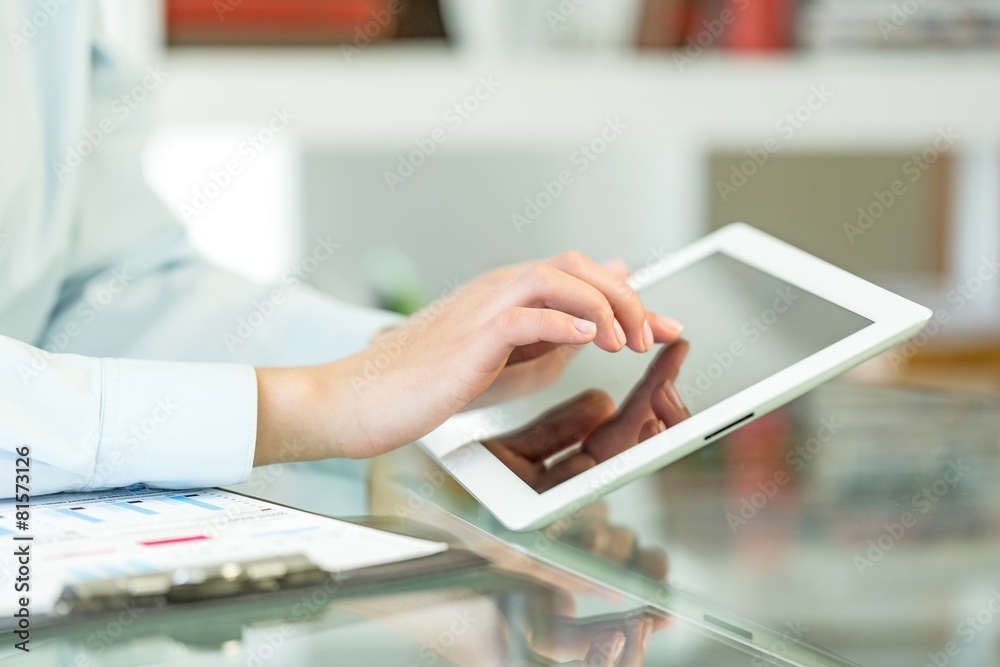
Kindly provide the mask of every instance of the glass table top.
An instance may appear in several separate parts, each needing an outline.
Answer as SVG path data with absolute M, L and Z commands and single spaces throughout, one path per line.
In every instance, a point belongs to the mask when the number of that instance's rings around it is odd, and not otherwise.
M 178 610 L 151 610 L 122 618 L 83 619 L 34 632 L 37 647 L 24 664 L 55 665 L 308 665 L 671 664 L 752 665 L 1000 665 L 1000 397 L 884 388 L 834 381 L 701 450 L 538 532 L 510 534 L 415 446 L 374 461 L 369 483 L 371 524 L 451 542 L 487 559 L 486 564 L 344 595 L 334 591 L 293 591 Z M 321 464 L 289 466 L 259 491 L 264 498 L 338 515 L 339 478 Z M 608 660 L 619 634 L 627 640 L 618 662 Z

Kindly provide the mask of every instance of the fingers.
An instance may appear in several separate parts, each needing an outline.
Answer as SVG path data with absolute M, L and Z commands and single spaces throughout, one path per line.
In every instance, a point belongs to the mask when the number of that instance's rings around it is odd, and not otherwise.
M 491 442 L 505 446 L 533 462 L 541 462 L 569 446 L 578 443 L 594 429 L 614 414 L 615 406 L 610 396 L 603 391 L 592 389 L 584 392 L 550 410 L 517 432 L 494 438 Z
M 651 406 L 654 414 L 665 428 L 669 428 L 690 417 L 690 412 L 684 403 L 673 381 L 669 379 L 651 395 Z
M 529 268 L 517 277 L 516 282 L 519 286 L 512 295 L 514 301 L 512 305 L 550 308 L 568 313 L 597 324 L 597 335 L 594 341 L 601 348 L 615 353 L 623 348 L 627 342 L 626 335 L 609 298 L 595 285 L 546 262 L 542 262 Z
M 641 667 L 644 661 L 645 651 L 653 631 L 653 620 L 648 617 L 642 617 L 634 622 L 627 624 L 625 632 L 625 647 L 622 654 L 617 663 L 617 667 Z
M 646 322 L 646 312 L 637 293 L 627 284 L 624 278 L 576 251 L 569 251 L 556 256 L 544 262 L 593 286 L 603 294 L 625 334 L 629 348 L 639 352 L 645 352 L 652 347 L 652 333 Z
M 614 564 L 623 564 L 632 560 L 635 554 L 637 543 L 637 538 L 634 532 L 624 528 L 603 522 L 594 522 L 583 531 L 580 540 L 582 546 L 590 553 Z
M 602 633 L 595 638 L 584 660 L 576 664 L 588 667 L 616 667 L 619 663 L 626 649 L 626 636 L 623 632 L 616 630 Z
M 662 582 L 666 581 L 668 576 L 670 567 L 667 555 L 663 550 L 655 548 L 645 548 L 637 551 L 632 562 L 634 567 L 637 571 L 654 580 Z
M 598 463 L 591 455 L 585 452 L 580 452 L 571 456 L 539 474 L 534 485 L 535 490 L 539 493 L 546 491 L 594 467 Z
M 640 431 L 654 414 L 658 419 L 668 422 L 662 415 L 656 413 L 653 400 L 664 393 L 665 386 L 669 384 L 673 394 L 669 396 L 668 404 L 677 404 L 676 408 L 668 413 L 674 420 L 666 425 L 672 425 L 681 419 L 680 412 L 684 410 L 673 384 L 679 373 L 680 367 L 687 355 L 689 343 L 683 339 L 661 350 L 643 377 L 624 402 L 620 411 L 619 420 L 629 423 L 631 431 L 636 434 L 637 442 L 644 440 Z
M 650 325 L 655 343 L 671 343 L 679 339 L 684 329 L 683 325 L 678 321 L 671 318 L 659 315 L 651 311 L 646 311 L 646 315 L 647 321 Z
M 556 310 L 524 307 L 511 307 L 504 310 L 489 323 L 488 328 L 492 341 L 484 339 L 483 344 L 489 344 L 489 350 L 503 348 L 503 354 L 495 359 L 498 369 L 505 365 L 511 352 L 517 347 L 542 343 L 580 345 L 593 341 L 598 332 L 595 324 Z
M 650 419 L 643 423 L 638 436 L 638 442 L 642 442 L 665 430 L 664 423 L 657 419 Z

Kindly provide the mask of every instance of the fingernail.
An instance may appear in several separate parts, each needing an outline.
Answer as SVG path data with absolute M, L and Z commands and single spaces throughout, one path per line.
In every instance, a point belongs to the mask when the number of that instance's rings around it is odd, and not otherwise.
M 609 654 L 609 658 L 612 664 L 616 664 L 623 654 L 625 647 L 625 637 L 623 633 L 617 632 L 614 636 Z
M 674 319 L 658 315 L 657 316 L 659 321 L 662 327 L 663 327 L 669 331 L 674 335 L 678 335 L 684 330 L 684 325 Z
M 614 325 L 617 337 L 620 344 L 623 348 L 627 342 L 627 338 L 625 332 L 620 324 L 616 318 L 614 321 Z
M 665 431 L 667 427 L 665 423 L 661 420 L 660 419 L 657 423 L 657 433 L 661 433 Z
M 579 332 L 588 335 L 593 335 L 596 331 L 596 324 L 592 322 L 579 318 L 573 318 L 573 325 Z
M 683 410 L 684 406 L 683 402 L 673 382 L 669 380 L 663 384 L 664 391 L 670 403 L 679 410 Z
M 643 328 L 643 338 L 645 346 L 645 351 L 651 350 L 654 345 L 654 340 L 652 330 L 650 325 L 648 321 L 645 321 Z

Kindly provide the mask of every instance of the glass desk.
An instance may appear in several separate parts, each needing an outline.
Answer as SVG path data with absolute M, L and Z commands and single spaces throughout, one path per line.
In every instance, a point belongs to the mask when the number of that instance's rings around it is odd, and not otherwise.
M 545 665 L 550 664 L 605 665 L 616 631 L 627 637 L 621 665 L 757 665 L 983 666 L 1000 665 L 1000 397 L 886 389 L 835 381 L 651 476 L 638 480 L 574 515 L 535 533 L 508 534 L 414 446 L 375 461 L 370 476 L 372 524 L 417 535 L 446 539 L 486 558 L 489 564 L 368 589 L 346 598 L 334 591 L 300 591 L 208 604 L 182 611 L 147 611 L 125 620 L 81 621 L 32 634 L 33 650 L 25 665 Z M 331 479 L 315 466 L 291 466 L 260 495 L 279 502 L 309 498 L 307 509 L 322 510 L 331 494 Z M 750 644 L 787 659 L 767 657 Z M 812 653 L 803 643 L 830 651 Z

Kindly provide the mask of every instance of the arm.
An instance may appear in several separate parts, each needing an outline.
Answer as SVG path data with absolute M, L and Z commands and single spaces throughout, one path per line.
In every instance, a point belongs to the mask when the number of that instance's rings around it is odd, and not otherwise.
M 251 367 L 219 364 L 189 364 L 89 358 L 70 354 L 53 354 L 6 337 L 0 338 L 0 461 L 5 469 L 0 478 L 10 483 L 0 487 L 0 498 L 13 496 L 15 452 L 20 446 L 30 447 L 30 487 L 32 496 L 55 492 L 124 486 L 139 482 L 168 487 L 212 486 L 242 480 L 249 474 L 255 437 L 256 387 Z
M 428 307 L 363 351 L 328 364 L 302 368 L 257 368 L 259 410 L 255 464 L 277 462 L 292 442 L 303 460 L 336 457 L 361 458 L 377 455 L 418 439 L 478 398 L 502 375 L 518 365 L 561 353 L 560 347 L 592 343 L 614 353 L 626 347 L 644 354 L 656 343 L 676 340 L 681 330 L 675 322 L 645 311 L 636 293 L 617 274 L 572 251 L 539 263 L 491 272 L 461 288 L 457 293 Z

